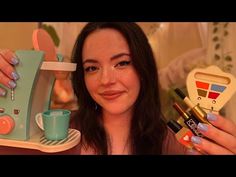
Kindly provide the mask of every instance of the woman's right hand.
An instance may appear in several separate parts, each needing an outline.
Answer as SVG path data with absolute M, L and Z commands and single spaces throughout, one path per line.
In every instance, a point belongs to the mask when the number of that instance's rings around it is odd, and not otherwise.
M 212 124 L 211 125 L 207 124 L 199 123 L 197 128 L 204 136 L 208 138 L 208 139 L 203 138 L 195 136 L 191 136 L 191 140 L 195 147 L 196 148 L 207 154 L 218 155 L 229 155 L 236 154 L 236 124 L 231 120 L 226 118 L 219 115 L 208 113 L 207 116 L 208 121 Z M 213 141 L 209 141 L 209 139 L 211 140 Z
M 19 63 L 19 61 L 16 56 L 11 50 L 7 49 L 3 49 L 1 50 L 0 51 L 0 84 L 2 84 L 8 88 L 11 89 L 16 87 L 16 82 L 19 78 L 19 76 L 13 67 Z M 6 90 L 0 87 L 0 96 L 5 96 L 7 92 Z

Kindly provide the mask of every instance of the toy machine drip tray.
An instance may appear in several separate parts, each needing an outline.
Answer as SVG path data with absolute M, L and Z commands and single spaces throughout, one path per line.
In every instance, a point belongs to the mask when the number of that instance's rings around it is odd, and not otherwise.
M 72 148 L 78 144 L 79 144 L 81 138 L 81 134 L 80 131 L 73 129 L 69 129 L 68 136 L 68 137 L 62 140 L 55 141 L 51 140 L 47 140 L 44 135 L 42 131 L 41 131 L 34 135 L 27 141 L 22 141 L 6 139 L 1 139 L 0 144 L 1 145 L 6 146 L 23 148 L 41 150 L 39 151 L 50 153 L 54 153 L 64 151 L 69 149 Z

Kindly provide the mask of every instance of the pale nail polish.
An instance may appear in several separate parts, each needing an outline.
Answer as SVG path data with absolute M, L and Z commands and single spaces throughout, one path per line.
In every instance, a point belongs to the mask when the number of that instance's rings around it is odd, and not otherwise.
M 198 151 L 192 148 L 193 149 L 187 149 L 186 154 L 187 155 L 198 155 L 200 153 Z
M 6 95 L 6 91 L 4 90 L 0 90 L 0 96 L 5 96 Z
M 11 72 L 13 73 L 11 74 L 14 80 L 18 80 L 19 79 L 19 75 L 14 71 L 15 72 Z
M 206 132 L 208 129 L 207 125 L 202 123 L 199 123 L 197 127 L 199 130 Z
M 15 57 L 14 56 L 11 60 L 11 62 L 13 65 L 17 65 L 19 62 L 19 60 Z
M 210 121 L 216 121 L 217 119 L 216 115 L 212 114 L 213 113 L 208 113 L 207 115 L 207 119 Z
M 10 87 L 11 88 L 15 88 L 16 87 L 16 83 L 13 81 L 9 81 L 9 83 L 8 83 Z
M 197 136 L 193 136 L 192 135 L 191 140 L 194 144 L 201 144 L 201 138 Z

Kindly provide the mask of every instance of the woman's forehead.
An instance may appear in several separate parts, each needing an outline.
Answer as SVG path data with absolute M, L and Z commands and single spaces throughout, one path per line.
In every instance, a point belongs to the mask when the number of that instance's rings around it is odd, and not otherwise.
M 100 29 L 95 31 L 89 35 L 86 39 L 84 43 L 82 55 L 83 55 L 83 58 L 89 58 L 97 56 L 109 55 L 113 55 L 116 53 L 124 52 L 129 53 L 129 47 L 127 42 L 123 35 L 118 31 L 114 29 L 107 28 L 105 29 Z

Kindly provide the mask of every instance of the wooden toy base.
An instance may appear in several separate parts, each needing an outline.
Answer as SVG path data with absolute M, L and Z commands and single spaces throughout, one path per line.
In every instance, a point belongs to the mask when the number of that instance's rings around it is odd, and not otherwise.
M 22 141 L 6 139 L 0 139 L 0 145 L 5 146 L 16 147 L 21 148 L 34 149 L 39 150 L 43 152 L 52 153 L 64 151 L 69 149 L 77 145 L 80 141 L 81 137 L 81 133 L 77 130 L 73 129 L 69 129 L 68 136 L 67 138 L 58 141 L 48 140 L 44 137 L 43 132 L 40 132 L 34 135 L 27 141 Z

